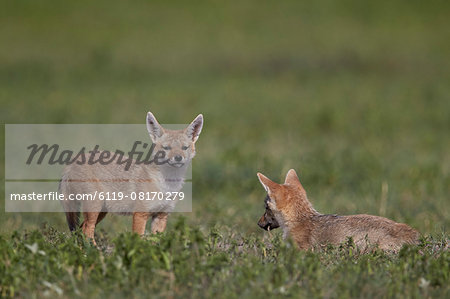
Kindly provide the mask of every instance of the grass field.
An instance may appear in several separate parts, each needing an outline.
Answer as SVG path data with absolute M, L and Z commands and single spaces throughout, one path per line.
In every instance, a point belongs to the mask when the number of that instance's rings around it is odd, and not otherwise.
M 449 252 L 450 198 L 450 4 L 445 1 L 379 1 L 371 3 L 347 0 L 304 3 L 297 1 L 242 1 L 236 4 L 213 1 L 150 2 L 80 1 L 70 3 L 54 1 L 11 1 L 3 4 L 0 13 L 0 112 L 3 123 L 144 123 L 146 112 L 151 110 L 162 124 L 188 123 L 199 113 L 204 113 L 205 125 L 197 145 L 197 155 L 193 162 L 193 212 L 171 215 L 166 233 L 141 240 L 131 234 L 131 218 L 110 215 L 99 225 L 98 238 L 102 250 L 97 250 L 78 236 L 69 234 L 63 213 L 6 213 L 0 208 L 0 296 L 37 297 L 47 296 L 120 297 L 124 295 L 135 297 L 258 297 L 272 295 L 298 297 L 448 297 L 450 293 L 450 256 Z M 255 175 L 258 170 L 280 183 L 289 168 L 295 168 L 315 208 L 322 213 L 354 214 L 361 213 L 376 214 L 409 224 L 424 235 L 421 246 L 404 248 L 396 257 L 382 253 L 360 254 L 350 244 L 318 253 L 300 252 L 276 230 L 269 235 L 255 225 L 263 211 L 264 192 Z M 4 207 L 4 188 L 2 184 L 0 203 Z M 4 178 L 4 158 L 0 170 Z

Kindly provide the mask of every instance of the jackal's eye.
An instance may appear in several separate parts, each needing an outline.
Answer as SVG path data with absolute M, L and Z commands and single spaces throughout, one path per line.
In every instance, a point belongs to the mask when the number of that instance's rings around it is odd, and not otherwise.
M 169 146 L 163 146 L 161 147 L 165 150 L 169 150 L 172 148 Z
M 188 146 L 182 146 L 182 150 L 187 150 L 188 148 Z

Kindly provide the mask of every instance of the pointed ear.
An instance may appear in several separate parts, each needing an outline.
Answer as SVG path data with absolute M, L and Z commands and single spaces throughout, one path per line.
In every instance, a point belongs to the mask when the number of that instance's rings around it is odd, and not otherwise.
M 203 115 L 201 114 L 199 114 L 186 129 L 186 133 L 191 140 L 195 143 L 197 140 L 202 130 L 203 124 Z
M 285 184 L 292 185 L 297 185 L 299 183 L 299 179 L 294 169 L 290 169 L 287 174 L 285 180 Z
M 290 169 L 287 174 L 285 179 L 285 183 L 284 184 L 298 187 L 304 191 L 303 187 L 294 169 Z
M 260 182 L 268 194 L 270 194 L 278 185 L 278 184 L 272 181 L 264 175 L 258 172 L 257 175 L 259 179 Z
M 153 142 L 156 143 L 156 140 L 164 134 L 164 130 L 160 124 L 158 122 L 154 116 L 151 112 L 148 112 L 147 114 L 146 121 L 147 129 Z

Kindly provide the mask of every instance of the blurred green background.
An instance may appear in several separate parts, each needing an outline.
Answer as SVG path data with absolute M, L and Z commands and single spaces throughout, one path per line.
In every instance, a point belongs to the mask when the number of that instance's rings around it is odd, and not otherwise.
M 276 181 L 282 181 L 288 169 L 295 168 L 314 205 L 319 212 L 345 214 L 366 213 L 382 215 L 412 225 L 423 233 L 439 234 L 449 227 L 450 161 L 450 25 L 449 1 L 385 1 L 367 2 L 348 0 L 307 2 L 293 1 L 121 1 L 3 1 L 0 13 L 0 98 L 2 123 L 144 123 L 147 111 L 152 111 L 161 123 L 189 123 L 199 112 L 205 115 L 205 125 L 197 145 L 197 157 L 193 160 L 194 194 L 193 212 L 184 214 L 190 225 L 206 229 L 214 225 L 227 226 L 244 233 L 264 233 L 255 225 L 263 210 L 264 191 L 257 180 L 255 172 L 260 171 Z M 63 214 L 4 213 L 4 185 L 1 194 L 0 232 L 37 227 L 44 222 L 67 231 Z M 113 234 L 131 230 L 131 218 L 111 215 L 99 226 Z M 0 166 L 4 179 L 4 157 Z

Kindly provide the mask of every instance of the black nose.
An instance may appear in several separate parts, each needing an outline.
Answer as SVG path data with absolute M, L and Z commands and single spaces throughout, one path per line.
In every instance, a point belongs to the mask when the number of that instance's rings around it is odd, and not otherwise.
M 178 162 L 180 162 L 182 159 L 182 157 L 178 155 L 177 157 L 176 155 L 174 159 Z
M 271 229 L 271 227 L 270 223 L 258 223 L 258 226 L 263 229 L 265 230 L 269 230 L 270 227 Z

